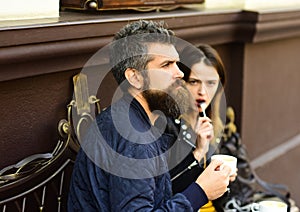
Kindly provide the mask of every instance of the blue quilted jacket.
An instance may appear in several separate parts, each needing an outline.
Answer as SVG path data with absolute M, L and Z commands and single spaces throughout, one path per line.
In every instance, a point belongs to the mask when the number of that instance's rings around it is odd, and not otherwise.
M 166 162 L 168 151 L 167 151 L 174 141 L 175 135 L 164 130 L 156 128 L 151 125 L 147 115 L 139 103 L 129 95 L 125 95 L 121 99 L 97 116 L 96 123 L 91 124 L 84 137 L 81 143 L 81 148 L 77 156 L 73 170 L 68 200 L 68 211 L 85 211 L 89 212 L 94 211 L 193 211 L 197 209 L 208 201 L 202 189 L 194 183 L 185 191 L 177 194 L 173 196 L 167 162 Z

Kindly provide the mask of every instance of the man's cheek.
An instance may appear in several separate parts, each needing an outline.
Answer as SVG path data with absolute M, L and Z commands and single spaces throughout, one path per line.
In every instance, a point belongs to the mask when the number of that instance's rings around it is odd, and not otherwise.
M 150 81 L 150 88 L 161 90 L 166 90 L 172 83 L 172 77 L 168 72 L 160 70 L 150 70 L 150 75 L 149 73 Z

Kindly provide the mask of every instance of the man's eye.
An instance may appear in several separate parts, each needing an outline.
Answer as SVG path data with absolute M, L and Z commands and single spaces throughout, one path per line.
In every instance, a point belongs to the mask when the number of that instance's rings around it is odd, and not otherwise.
M 169 67 L 171 63 L 169 62 L 164 64 L 163 63 L 162 67 Z

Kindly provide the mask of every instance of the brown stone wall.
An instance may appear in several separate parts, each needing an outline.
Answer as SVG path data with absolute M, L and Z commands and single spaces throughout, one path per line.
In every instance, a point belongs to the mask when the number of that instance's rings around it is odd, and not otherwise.
M 288 145 L 289 140 L 300 134 L 300 97 L 299 93 L 300 89 L 300 75 L 299 60 L 298 56 L 300 47 L 300 38 L 293 38 L 246 45 L 245 52 L 243 97 L 242 108 L 242 132 L 243 140 L 248 147 L 250 156 L 253 159 L 264 154 L 268 151 L 281 145 L 277 151 L 281 155 L 258 169 L 260 174 L 270 181 L 286 183 L 290 188 L 294 197 L 300 202 L 300 198 L 299 171 L 294 167 L 298 167 L 299 157 L 299 146 L 295 148 L 285 150 L 285 145 Z M 274 152 L 274 157 L 278 154 Z

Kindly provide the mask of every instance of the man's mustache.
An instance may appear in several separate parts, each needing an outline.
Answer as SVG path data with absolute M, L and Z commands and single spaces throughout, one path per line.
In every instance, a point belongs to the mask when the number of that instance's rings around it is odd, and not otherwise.
M 175 89 L 179 87 L 184 87 L 182 88 L 187 89 L 186 86 L 186 82 L 185 81 L 180 79 L 177 79 L 173 82 L 175 83 L 173 83 L 169 86 L 168 90 Z

